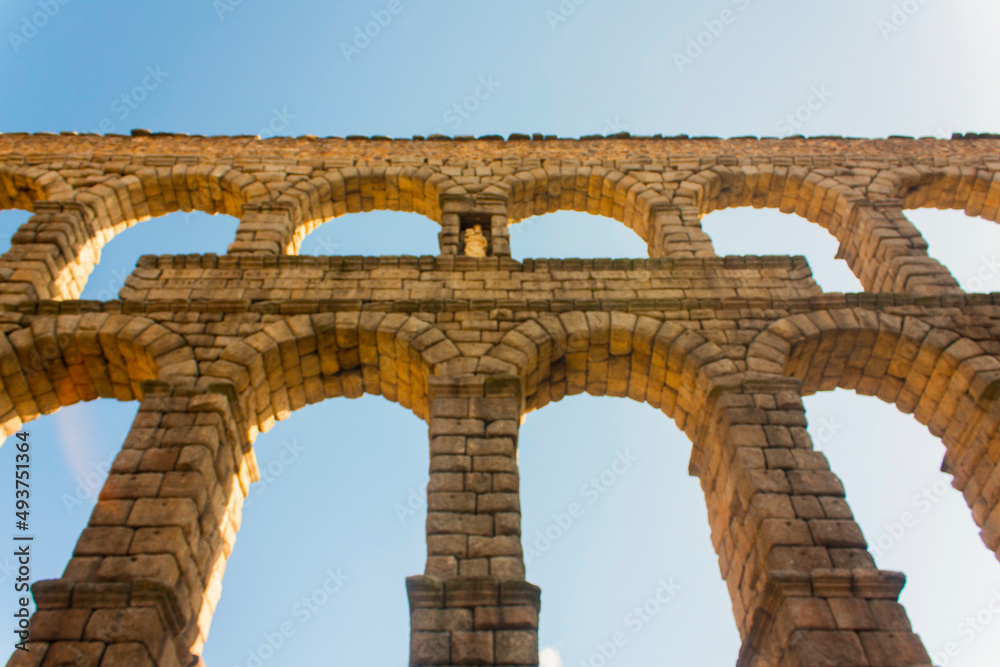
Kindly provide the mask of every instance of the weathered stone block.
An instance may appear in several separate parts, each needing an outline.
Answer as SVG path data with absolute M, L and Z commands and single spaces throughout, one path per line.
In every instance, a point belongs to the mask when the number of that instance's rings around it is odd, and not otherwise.
M 83 636 L 85 627 L 91 615 L 91 609 L 45 609 L 36 611 L 30 621 L 30 635 L 33 641 L 80 640 Z
M 785 662 L 792 667 L 840 667 L 847 665 L 862 667 L 870 665 L 857 633 L 841 631 L 799 630 L 792 633 L 789 639 Z
M 452 634 L 452 664 L 457 665 L 486 665 L 495 664 L 494 659 L 494 632 L 484 631 L 469 632 L 459 631 Z
M 141 643 L 115 643 L 108 646 L 103 655 L 100 667 L 118 667 L 122 665 L 128 665 L 132 667 L 158 667 L 156 662 L 151 656 L 147 646 Z
M 889 667 L 895 665 L 910 665 L 927 667 L 931 665 L 931 660 L 919 639 L 915 634 L 908 632 L 860 632 L 859 636 L 868 658 L 869 663 L 874 667 Z
M 538 645 L 537 632 L 533 630 L 497 630 L 496 635 L 496 658 L 497 664 L 524 665 L 536 665 L 538 660 Z

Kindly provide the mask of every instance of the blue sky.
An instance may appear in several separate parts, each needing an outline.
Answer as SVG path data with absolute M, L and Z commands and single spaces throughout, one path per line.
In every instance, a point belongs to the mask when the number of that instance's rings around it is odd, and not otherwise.
M 93 131 L 127 133 L 134 127 L 203 134 L 386 135 L 547 133 L 565 136 L 606 133 L 775 136 L 790 130 L 805 134 L 950 136 L 952 132 L 1000 130 L 999 6 L 990 0 L 924 0 L 817 3 L 758 0 L 612 3 L 605 0 L 483 3 L 394 1 L 265 3 L 261 0 L 183 0 L 155 3 L 7 0 L 0 18 L 0 131 Z M 376 667 L 405 663 L 409 638 L 404 577 L 424 569 L 422 490 L 427 478 L 426 425 L 407 411 L 376 396 L 311 405 L 260 437 L 256 445 L 265 480 L 253 488 L 204 657 L 219 667 L 337 663 Z M 690 445 L 669 419 L 645 405 L 580 395 L 528 415 L 520 439 L 525 545 L 572 502 L 584 502 L 585 514 L 528 564 L 528 578 L 544 590 L 541 635 L 546 667 L 594 664 L 595 646 L 622 629 L 630 641 L 610 663 L 616 667 L 656 664 L 732 664 L 740 646 L 710 540 L 698 481 L 686 475 Z M 938 469 L 944 448 L 919 423 L 875 399 L 840 391 L 807 398 L 812 435 L 847 485 L 848 497 L 882 567 L 908 573 L 903 601 L 938 665 L 980 666 L 1000 656 L 1000 619 L 972 631 L 965 618 L 981 615 L 1000 584 L 1000 567 L 980 541 L 967 506 Z M 35 455 L 37 577 L 58 577 L 138 405 L 103 400 L 70 407 L 29 424 Z M 857 291 L 858 283 L 835 254 L 836 242 L 817 225 L 772 211 L 740 210 L 717 212 L 704 220 L 720 254 L 804 254 L 825 290 Z M 223 251 L 234 235 L 235 219 L 195 213 L 146 221 L 109 243 L 83 297 L 112 299 L 140 254 Z M 413 214 L 374 212 L 332 220 L 306 238 L 304 254 L 435 254 L 436 224 Z M 645 256 L 645 249 L 631 231 L 611 220 L 560 212 L 512 228 L 514 256 Z M 963 285 L 1000 292 L 995 266 L 1000 237 L 998 226 L 955 212 L 915 211 L 909 216 Z M 638 461 L 592 504 L 579 489 L 624 453 Z M 668 605 L 637 627 L 629 612 L 655 595 L 663 581 L 676 589 Z M 343 587 L 313 610 L 301 604 L 335 574 Z M 0 211 L 0 229 L 7 238 L 29 214 Z M 820 105 L 791 124 L 786 118 L 819 92 Z M 908 511 L 917 521 L 898 538 L 893 525 Z M 381 17 L 383 25 L 366 43 L 356 35 Z M 14 447 L 0 447 L 0 467 L 10 469 Z M 10 582 L 9 562 L 0 561 L 0 591 Z M 0 614 L 10 613 L 14 593 L 0 594 Z

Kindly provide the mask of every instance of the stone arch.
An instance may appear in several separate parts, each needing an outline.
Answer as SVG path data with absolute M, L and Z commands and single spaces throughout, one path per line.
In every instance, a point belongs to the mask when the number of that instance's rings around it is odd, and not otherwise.
M 127 227 L 149 218 L 180 210 L 187 211 L 197 210 L 212 214 L 222 213 L 239 218 L 243 203 L 268 195 L 268 189 L 250 174 L 231 166 L 210 164 L 175 164 L 171 166 L 145 166 L 123 175 L 117 174 L 100 183 L 75 190 L 72 198 L 89 207 L 95 216 L 93 223 L 95 231 L 106 228 Z
M 401 211 L 385 208 L 372 211 L 352 212 L 319 221 L 314 225 L 298 227 L 290 243 L 284 246 L 282 254 L 292 256 L 328 255 L 345 256 L 364 256 L 378 252 L 380 256 L 433 256 L 441 254 L 442 225 L 439 221 L 412 211 Z M 240 252 L 239 248 L 231 248 L 229 252 Z M 304 250 L 308 243 L 313 250 Z
M 1000 468 L 994 459 L 1000 445 L 1000 401 L 1000 362 L 977 342 L 949 329 L 936 327 L 917 317 L 892 315 L 855 308 L 798 314 L 773 323 L 759 334 L 748 350 L 748 370 L 801 378 L 804 395 L 836 388 L 852 389 L 861 395 L 874 395 L 910 414 L 942 440 L 947 450 L 942 469 L 954 476 L 953 485 L 965 495 L 987 546 L 995 552 L 1000 550 Z
M 33 212 L 35 202 L 41 200 L 49 200 L 63 197 L 72 192 L 72 187 L 68 184 L 58 170 L 51 170 L 43 167 L 5 163 L 0 165 L 0 209 L 19 209 Z
M 817 169 L 800 165 L 754 164 L 756 165 L 725 166 L 719 165 L 686 175 L 678 194 L 689 200 L 704 214 L 717 210 L 734 207 L 776 208 L 785 213 L 793 213 L 811 222 L 818 223 L 840 239 L 844 231 L 834 225 L 838 204 L 843 205 L 863 198 L 862 194 L 855 191 L 837 177 L 850 175 L 852 170 L 848 168 Z
M 575 210 L 610 217 L 623 223 L 652 245 L 658 243 L 656 213 L 666 211 L 680 215 L 683 226 L 700 228 L 697 222 L 703 215 L 725 208 L 748 206 L 778 209 L 785 213 L 792 213 L 823 226 L 846 247 L 851 244 L 856 225 L 854 205 L 867 197 L 867 192 L 851 187 L 860 172 L 872 172 L 844 167 L 816 168 L 799 165 L 718 165 L 702 169 L 666 168 L 659 164 L 645 169 L 639 164 L 620 169 L 597 166 L 540 167 L 506 176 L 496 184 L 509 197 L 511 221 L 561 210 Z
M 247 198 L 267 195 L 267 189 L 253 177 L 229 166 L 176 164 L 171 167 L 140 167 L 128 174 L 112 174 L 100 183 L 74 189 L 71 182 L 59 181 L 58 199 L 37 199 L 31 208 L 37 213 L 14 234 L 10 251 L 0 259 L 0 268 L 8 268 L 12 271 L 30 266 L 23 292 L 31 298 L 48 299 L 73 299 L 79 297 L 88 278 L 99 261 L 102 247 L 118 234 L 142 221 L 179 210 L 188 211 L 197 210 L 212 214 L 223 213 L 238 218 Z
M 797 383 L 783 378 L 740 371 L 735 360 L 693 328 L 651 316 L 618 312 L 570 312 L 531 320 L 506 333 L 479 362 L 478 373 L 517 374 L 523 383 L 527 409 L 537 408 L 566 394 L 583 393 L 627 397 L 650 404 L 670 417 L 693 443 L 689 473 L 698 477 L 705 496 L 712 543 L 732 601 L 735 621 L 744 643 L 742 665 L 760 653 L 782 655 L 772 634 L 775 610 L 784 604 L 780 590 L 788 577 L 808 580 L 814 568 L 840 568 L 838 577 L 857 569 L 881 577 L 855 523 L 843 513 L 837 527 L 844 532 L 835 539 L 804 537 L 801 542 L 769 532 L 795 524 L 791 484 L 815 477 L 829 483 L 825 488 L 800 486 L 800 491 L 830 496 L 829 501 L 843 503 L 840 484 L 820 452 L 812 451 Z
M 131 173 L 74 192 L 71 199 L 85 206 L 83 235 L 80 255 L 99 258 L 101 248 L 123 231 L 143 221 L 178 211 L 199 211 L 214 215 L 223 214 L 239 219 L 244 203 L 253 199 L 267 196 L 265 187 L 250 175 L 238 169 L 223 165 L 192 165 L 176 164 L 171 167 L 142 167 Z M 86 267 L 88 275 L 92 267 Z
M 287 207 L 292 229 L 284 250 L 289 254 L 295 254 L 306 236 L 328 220 L 351 213 L 388 210 L 417 213 L 441 224 L 441 194 L 461 196 L 469 195 L 468 191 L 450 176 L 423 164 L 394 164 L 382 167 L 353 166 L 314 172 L 309 176 L 290 182 L 273 198 L 277 205 Z
M 744 206 L 759 208 L 775 208 L 784 213 L 795 214 L 828 230 L 841 244 L 836 258 L 844 259 L 867 291 L 907 292 L 923 294 L 961 293 L 957 283 L 944 266 L 926 254 L 927 245 L 919 232 L 902 214 L 902 207 L 897 200 L 887 199 L 870 188 L 877 171 L 858 167 L 836 166 L 817 168 L 798 165 L 757 164 L 732 167 L 716 166 L 689 177 L 685 197 L 690 198 L 703 214 L 724 208 Z
M 940 273 L 943 268 L 926 255 L 926 245 L 915 228 L 900 215 L 889 216 L 871 211 L 877 189 L 868 192 L 875 170 L 840 166 L 825 168 L 767 163 L 687 169 L 637 164 L 617 168 L 567 165 L 519 171 L 505 176 L 493 185 L 508 199 L 511 222 L 560 210 L 575 210 L 613 218 L 636 232 L 650 247 L 651 255 L 714 256 L 710 238 L 702 231 L 700 220 L 704 215 L 720 209 L 747 206 L 775 209 L 802 217 L 827 229 L 840 242 L 841 254 L 868 289 L 881 288 L 889 280 L 895 281 L 900 267 L 880 271 L 878 260 L 890 252 L 907 257 L 896 262 L 925 265 L 921 273 Z
M 868 187 L 868 194 L 871 199 L 890 198 L 901 200 L 903 209 L 932 208 L 947 210 L 961 210 L 971 217 L 981 217 L 986 220 L 1000 222 L 1000 165 L 995 164 L 937 167 L 920 164 L 880 171 Z
M 511 222 L 561 210 L 578 211 L 611 218 L 624 224 L 649 244 L 653 242 L 653 230 L 650 224 L 652 212 L 657 207 L 670 207 L 672 202 L 669 172 L 642 169 L 622 170 L 597 165 L 591 166 L 565 165 L 559 168 L 549 167 L 518 171 L 502 178 L 495 185 L 508 199 Z
M 98 398 L 114 398 L 121 401 L 138 400 L 143 396 L 142 383 L 148 380 L 164 380 L 176 385 L 195 385 L 196 364 L 193 352 L 182 337 L 150 319 L 120 314 L 99 312 L 83 314 L 35 316 L 19 328 L 0 335 L 0 398 L 3 414 L 0 419 L 4 436 L 16 432 L 24 423 L 65 406 Z
M 448 172 L 425 165 L 402 165 L 374 168 L 355 166 L 313 173 L 310 178 L 302 177 L 273 197 L 274 205 L 287 208 L 292 232 L 284 247 L 286 253 L 295 254 L 303 239 L 325 221 L 349 213 L 377 210 L 393 210 L 416 213 L 442 223 L 442 197 L 465 198 L 506 203 L 508 222 L 515 223 L 526 218 L 562 210 L 583 211 L 622 222 L 652 247 L 658 247 L 654 211 L 677 215 L 675 228 L 691 227 L 682 231 L 698 243 L 698 256 L 712 256 L 709 238 L 700 232 L 697 215 L 682 215 L 670 201 L 670 176 L 658 171 L 622 171 L 601 166 L 538 168 L 482 178 L 473 186 L 460 182 Z M 697 250 L 690 250 L 689 256 L 695 256 Z
M 720 348 L 689 327 L 643 315 L 620 312 L 588 312 L 574 311 L 530 320 L 509 331 L 479 361 L 478 372 L 489 374 L 512 374 L 520 377 L 524 385 L 526 410 L 538 409 L 567 395 L 583 393 L 631 398 L 663 411 L 695 442 L 705 416 L 703 408 L 715 388 L 740 382 L 740 372 L 734 361 Z
M 304 405 L 335 397 L 357 398 L 364 394 L 381 395 L 410 409 L 420 418 L 427 419 L 427 377 L 445 370 L 448 361 L 458 359 L 461 355 L 457 347 L 439 329 L 419 318 L 399 313 L 357 311 L 293 316 L 269 323 L 260 331 L 228 345 L 197 381 L 205 386 L 220 382 L 233 385 L 247 413 L 251 440 Z

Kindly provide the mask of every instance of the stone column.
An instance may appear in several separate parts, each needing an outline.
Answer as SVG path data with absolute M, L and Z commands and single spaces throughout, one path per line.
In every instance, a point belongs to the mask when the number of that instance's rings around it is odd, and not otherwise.
M 658 204 L 650 210 L 649 257 L 691 258 L 696 257 L 716 257 L 711 239 L 701 228 L 701 215 L 694 205 Z
M 37 201 L 35 205 L 35 213 L 12 237 L 10 250 L 0 257 L 0 303 L 12 304 L 26 300 L 49 299 L 77 299 L 81 293 L 88 277 L 99 260 L 101 247 L 93 238 L 91 227 L 92 211 L 77 201 Z
M 511 257 L 510 245 L 509 222 L 506 212 L 491 215 L 491 256 Z
M 296 252 L 300 241 L 295 234 L 298 216 L 292 203 L 285 201 L 269 201 L 244 204 L 242 216 L 238 225 L 235 240 L 228 248 L 228 254 L 249 254 L 271 256 L 285 255 Z
M 229 385 L 214 385 L 205 392 L 153 382 L 144 384 L 145 396 L 130 432 L 102 490 L 98 502 L 61 578 L 38 582 L 32 587 L 37 609 L 31 620 L 30 653 L 16 652 L 7 665 L 90 665 L 104 667 L 190 667 L 197 664 L 221 589 L 221 579 L 240 524 L 242 505 L 251 481 L 257 478 L 255 457 L 244 437 L 234 391 Z
M 738 667 L 789 667 L 881 665 L 931 666 L 930 659 L 897 599 L 905 580 L 902 574 L 878 570 L 845 498 L 844 487 L 821 452 L 813 451 L 800 394 L 800 381 L 789 378 L 750 378 L 740 387 L 721 392 L 707 409 L 692 454 L 692 472 L 699 476 L 706 494 L 713 542 L 733 603 L 734 613 L 743 642 Z
M 927 254 L 927 244 L 917 229 L 906 218 L 902 210 L 903 201 L 895 199 L 886 199 L 878 201 L 856 200 L 846 222 L 848 230 L 837 234 L 842 242 L 836 258 L 846 260 L 866 291 L 908 293 L 919 295 L 936 295 L 962 292 L 957 282 L 945 266 Z
M 441 256 L 455 256 L 459 254 L 459 241 L 460 217 L 457 213 L 451 212 L 443 212 L 441 221 L 442 229 L 438 234 L 439 240 L 439 251 Z
M 424 575 L 407 578 L 411 615 L 410 665 L 538 665 L 537 633 L 541 590 L 526 581 L 520 535 L 519 480 L 516 461 L 517 435 L 523 407 L 520 380 L 514 376 L 460 377 L 432 377 L 429 382 L 431 459 L 428 492 L 427 540 L 428 556 Z

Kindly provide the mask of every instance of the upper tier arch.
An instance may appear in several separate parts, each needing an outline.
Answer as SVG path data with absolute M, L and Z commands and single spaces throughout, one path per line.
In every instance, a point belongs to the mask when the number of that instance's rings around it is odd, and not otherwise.
M 989 221 L 1000 222 L 1000 163 L 986 163 L 981 165 L 933 167 L 921 164 L 906 166 L 879 172 L 868 188 L 869 197 L 876 199 L 882 194 L 902 200 L 904 209 L 935 208 L 946 210 L 961 210 L 971 217 L 980 217 Z
M 0 210 L 15 209 L 33 211 L 35 202 L 41 200 L 53 200 L 72 192 L 73 188 L 65 179 L 59 170 L 33 166 L 0 162 Z
M 72 168 L 44 171 L 37 167 L 6 167 L 0 174 L 6 188 L 6 200 L 0 200 L 0 205 L 10 204 L 36 213 L 12 236 L 10 250 L 0 257 L 0 268 L 15 273 L 22 268 L 21 289 L 29 297 L 45 299 L 78 299 L 89 276 L 99 261 L 102 247 L 126 229 L 142 221 L 180 210 L 240 216 L 247 197 L 268 197 L 266 187 L 251 176 L 227 166 L 181 164 L 165 167 L 143 166 L 122 173 L 108 172 L 106 164 L 76 165 Z
M 379 169 L 352 166 L 320 171 L 313 171 L 307 179 L 297 180 L 275 197 L 276 202 L 289 204 L 293 230 L 291 240 L 285 251 L 295 255 L 304 237 L 328 220 L 351 213 L 388 210 L 421 214 L 440 224 L 441 220 L 441 197 L 445 192 L 467 196 L 467 191 L 450 176 L 426 165 L 394 165 Z
M 534 141 L 421 141 L 288 139 L 248 142 L 245 138 L 40 136 L 0 135 L 0 206 L 73 214 L 74 221 L 32 219 L 15 235 L 14 248 L 1 267 L 16 272 L 18 261 L 33 277 L 22 285 L 23 298 L 76 298 L 103 244 L 135 222 L 176 210 L 197 210 L 245 218 L 245 207 L 265 205 L 281 211 L 280 231 L 265 230 L 262 236 L 280 235 L 278 253 L 295 253 L 303 237 L 324 221 L 346 213 L 382 209 L 415 212 L 441 223 L 445 200 L 459 199 L 504 215 L 511 222 L 557 210 L 585 211 L 622 221 L 650 246 L 650 256 L 710 256 L 715 253 L 699 222 L 703 215 L 722 208 L 744 206 L 775 208 L 820 224 L 839 240 L 841 253 L 867 290 L 935 294 L 961 291 L 946 269 L 927 254 L 925 241 L 901 213 L 907 207 L 957 208 L 993 221 L 1000 215 L 1000 165 L 995 138 L 936 140 L 850 140 L 846 139 L 732 140 L 630 138 Z

